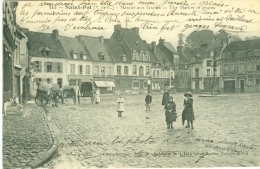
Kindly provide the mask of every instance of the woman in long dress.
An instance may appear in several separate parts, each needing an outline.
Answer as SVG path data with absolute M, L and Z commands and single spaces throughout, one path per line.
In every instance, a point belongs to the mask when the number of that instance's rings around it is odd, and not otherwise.
M 117 98 L 118 108 L 117 109 L 118 113 L 118 117 L 122 117 L 122 115 L 121 115 L 123 111 L 124 113 L 125 109 L 124 105 L 125 101 L 122 95 L 123 94 L 120 94 L 118 100 Z
M 100 91 L 101 90 L 97 89 L 95 95 L 96 93 L 96 104 L 99 104 L 100 100 Z
M 188 123 L 186 127 L 186 128 L 190 128 L 191 126 L 191 129 L 194 129 L 193 125 L 193 121 L 195 120 L 193 108 L 193 99 L 190 97 L 192 97 L 192 93 L 191 92 L 187 92 L 183 95 L 187 98 L 184 101 L 184 105 L 183 103 L 184 109 L 182 113 L 182 118 L 183 126 L 186 119 Z

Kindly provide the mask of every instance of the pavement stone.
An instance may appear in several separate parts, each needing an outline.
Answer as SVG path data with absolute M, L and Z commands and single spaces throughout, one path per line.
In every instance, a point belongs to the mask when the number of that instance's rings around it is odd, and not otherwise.
M 51 136 L 45 121 L 44 121 L 41 108 L 34 104 L 25 104 L 24 106 L 25 110 L 31 110 L 31 113 L 24 116 L 16 116 L 8 115 L 3 118 L 3 152 L 6 156 L 3 156 L 3 168 L 31 168 L 26 164 L 31 161 L 36 157 L 39 152 L 43 152 L 50 148 L 52 144 Z

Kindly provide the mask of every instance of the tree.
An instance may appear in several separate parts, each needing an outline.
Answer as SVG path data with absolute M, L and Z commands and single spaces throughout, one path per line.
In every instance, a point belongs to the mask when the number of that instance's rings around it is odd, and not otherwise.
M 245 40 L 251 40 L 256 39 L 260 39 L 260 37 L 256 36 L 252 36 L 254 37 L 246 37 Z
M 192 49 L 197 48 L 198 48 L 203 44 L 209 44 L 211 43 L 213 38 L 215 38 L 215 36 L 213 32 L 214 31 L 208 30 L 207 29 L 205 30 L 195 31 L 191 33 L 187 36 L 186 41 L 187 45 L 191 47 Z

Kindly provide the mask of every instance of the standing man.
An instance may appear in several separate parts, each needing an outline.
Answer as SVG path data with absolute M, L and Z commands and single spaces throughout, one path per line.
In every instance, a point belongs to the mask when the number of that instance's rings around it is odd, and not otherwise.
M 152 96 L 151 96 L 149 91 L 147 95 L 146 96 L 145 101 L 146 105 L 145 103 L 146 107 L 146 111 L 149 109 L 150 112 L 150 105 L 152 101 Z
M 169 94 L 167 90 L 165 90 L 165 94 L 164 92 L 162 100 L 162 105 L 167 105 L 169 101 Z

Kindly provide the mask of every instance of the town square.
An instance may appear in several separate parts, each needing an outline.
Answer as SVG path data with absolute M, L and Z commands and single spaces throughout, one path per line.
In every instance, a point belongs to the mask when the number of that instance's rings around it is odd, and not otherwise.
M 218 3 L 206 1 L 128 1 L 69 1 L 63 2 L 45 1 L 3 1 L 2 90 L 2 168 L 52 168 L 56 169 L 71 168 L 183 168 L 218 167 L 259 167 L 260 109 L 260 44 L 259 1 L 235 3 L 229 0 L 225 0 Z

